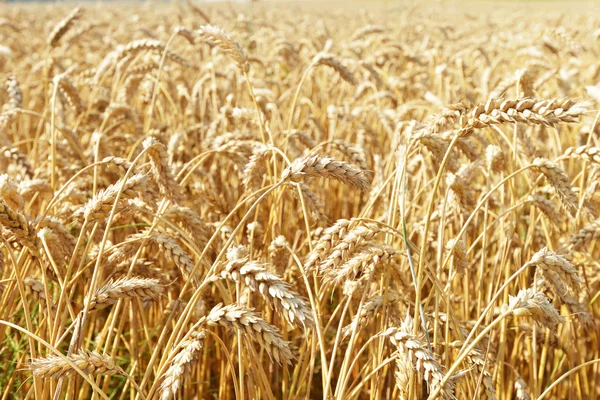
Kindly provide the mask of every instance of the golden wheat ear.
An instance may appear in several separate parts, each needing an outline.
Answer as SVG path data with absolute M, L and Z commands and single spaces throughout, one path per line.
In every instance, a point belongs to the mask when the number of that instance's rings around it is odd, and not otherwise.
M 83 12 L 83 8 L 79 7 L 76 7 L 62 20 L 57 24 L 56 24 L 51 32 L 48 37 L 47 42 L 50 47 L 56 47 L 60 40 L 81 16 Z
M 41 378 L 56 379 L 77 374 L 77 372 L 70 363 L 74 364 L 85 373 L 91 375 L 125 375 L 124 371 L 109 357 L 101 354 L 95 351 L 90 352 L 80 351 L 79 353 L 68 356 L 61 357 L 54 355 L 49 356 L 45 358 L 40 358 L 32 360 L 29 367 L 34 376 Z

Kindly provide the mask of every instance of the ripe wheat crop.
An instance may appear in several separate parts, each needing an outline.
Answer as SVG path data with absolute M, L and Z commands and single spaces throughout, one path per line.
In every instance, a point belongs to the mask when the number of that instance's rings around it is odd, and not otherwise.
M 343 9 L 312 3 L 203 4 L 184 1 L 165 4 L 1 5 L 0 27 L 0 399 L 406 399 L 600 399 L 600 124 L 600 12 L 587 6 L 554 7 L 536 2 L 532 8 L 511 5 L 383 2 L 349 4 Z

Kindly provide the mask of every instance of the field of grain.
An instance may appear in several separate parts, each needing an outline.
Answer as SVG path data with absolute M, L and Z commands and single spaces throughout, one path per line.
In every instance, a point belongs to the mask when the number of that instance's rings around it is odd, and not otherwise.
M 183 2 L 167 4 L 2 5 L 0 14 L 0 399 L 337 399 L 600 399 L 600 244 L 600 112 L 600 10 L 589 7 L 441 2 L 405 5 L 401 2 L 356 3 L 349 7 L 294 3 L 212 4 Z

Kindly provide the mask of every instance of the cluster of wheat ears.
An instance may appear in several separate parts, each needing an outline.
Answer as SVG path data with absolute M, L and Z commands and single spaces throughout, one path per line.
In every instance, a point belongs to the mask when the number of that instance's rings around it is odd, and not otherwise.
M 599 399 L 600 256 L 600 130 L 596 101 L 600 101 L 600 19 L 572 9 L 534 14 L 512 9 L 469 12 L 424 6 L 375 10 L 307 10 L 295 5 L 211 6 L 183 2 L 169 5 L 105 6 L 3 6 L 0 22 L 0 287 L 0 399 L 343 399 Z

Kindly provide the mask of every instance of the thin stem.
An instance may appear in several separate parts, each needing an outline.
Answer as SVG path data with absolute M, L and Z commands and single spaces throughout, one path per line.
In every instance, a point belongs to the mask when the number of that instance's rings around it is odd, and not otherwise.
M 440 382 L 436 389 L 430 394 L 429 399 L 436 399 L 436 397 L 448 381 L 452 378 L 453 374 L 458 368 L 460 364 L 478 344 L 480 340 L 484 338 L 496 325 L 504 320 L 508 316 L 512 314 L 512 311 L 506 311 L 501 314 L 478 335 L 465 350 L 462 354 L 458 356 L 446 373 L 444 377 Z
M 581 369 L 593 364 L 600 363 L 600 359 L 594 359 L 579 365 L 573 368 L 562 375 L 543 391 L 537 399 L 537 400 L 541 400 L 547 396 L 552 390 L 554 388 L 562 381 L 574 373 Z

